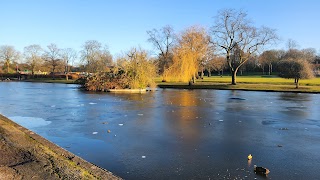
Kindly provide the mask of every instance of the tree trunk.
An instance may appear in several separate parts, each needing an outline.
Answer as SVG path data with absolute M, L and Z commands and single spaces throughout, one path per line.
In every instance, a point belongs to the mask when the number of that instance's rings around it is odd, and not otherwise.
M 55 71 L 55 67 L 53 67 L 52 72 L 52 79 L 55 79 L 54 73 Z
M 189 82 L 189 86 L 193 85 L 195 82 L 196 75 L 194 74 Z
M 300 88 L 299 87 L 299 78 L 297 78 L 296 80 L 295 78 L 296 84 L 296 89 Z
M 6 69 L 6 73 L 9 73 L 9 69 L 10 63 L 9 61 L 6 61 L 6 67 L 7 65 Z
M 271 75 L 272 69 L 272 64 L 270 62 L 269 67 L 269 75 Z
M 203 79 L 204 77 L 204 72 L 202 67 L 200 78 Z
M 69 69 L 67 65 L 66 67 L 66 80 L 68 81 L 69 80 L 68 77 L 69 73 Z
M 196 79 L 195 81 L 196 77 L 194 73 L 192 80 L 192 83 L 195 83 Z
M 236 76 L 238 69 L 237 67 L 234 71 L 232 70 L 231 69 L 232 77 L 232 83 L 230 84 L 235 85 L 236 85 Z

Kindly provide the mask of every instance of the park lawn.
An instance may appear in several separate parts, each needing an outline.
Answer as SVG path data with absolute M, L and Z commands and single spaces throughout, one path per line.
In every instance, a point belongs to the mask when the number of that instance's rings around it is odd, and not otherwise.
M 245 90 L 268 91 L 274 91 L 297 92 L 303 92 L 320 93 L 320 78 L 317 78 L 305 80 L 300 80 L 300 85 L 299 90 L 295 88 L 294 79 L 287 79 L 276 77 L 249 76 L 237 76 L 237 85 L 231 85 L 231 77 L 229 76 L 222 77 L 218 76 L 214 76 L 212 77 L 206 77 L 202 80 L 197 80 L 193 86 L 188 86 L 188 83 L 174 82 L 161 82 L 161 78 L 157 78 L 156 81 L 159 87 L 166 88 L 172 88 L 195 89 L 230 89 Z
M 210 77 L 204 77 L 204 79 L 198 79 L 194 85 L 190 86 L 186 83 L 178 82 L 162 82 L 162 77 L 156 77 L 155 80 L 156 84 L 161 88 L 168 88 L 191 89 L 213 89 L 236 90 L 243 90 L 266 91 L 273 91 L 296 92 L 301 92 L 320 93 L 320 77 L 311 79 L 301 80 L 299 82 L 300 86 L 299 89 L 295 89 L 294 79 L 286 79 L 274 76 L 237 76 L 237 85 L 231 85 L 231 76 L 222 76 L 224 77 L 216 76 L 212 76 Z M 26 81 L 35 82 L 60 83 L 75 84 L 77 83 L 72 80 L 67 81 L 64 79 L 32 79 Z
M 294 80 L 292 79 L 287 79 L 278 77 L 270 76 L 272 77 L 254 76 L 237 76 L 237 83 L 256 84 L 265 84 L 284 85 L 294 85 Z M 231 77 L 229 76 L 221 77 L 216 76 L 212 77 L 204 77 L 204 79 L 203 80 L 199 80 L 199 82 L 206 82 L 225 83 L 231 83 Z M 299 84 L 303 86 L 320 86 L 320 78 L 314 78 L 312 79 L 307 79 L 299 80 Z
M 284 85 L 294 85 L 294 80 L 292 79 L 286 79 L 278 77 L 273 76 L 267 77 L 269 76 L 237 76 L 237 80 L 236 78 L 238 84 L 265 84 Z M 204 79 L 199 79 L 195 81 L 198 83 L 231 83 L 231 76 L 222 76 L 224 77 L 216 76 L 212 76 L 210 77 L 204 77 Z M 316 78 L 310 79 L 299 80 L 299 84 L 302 86 L 320 86 L 320 77 Z M 162 78 L 158 77 L 155 79 L 157 84 L 162 84 L 161 79 Z

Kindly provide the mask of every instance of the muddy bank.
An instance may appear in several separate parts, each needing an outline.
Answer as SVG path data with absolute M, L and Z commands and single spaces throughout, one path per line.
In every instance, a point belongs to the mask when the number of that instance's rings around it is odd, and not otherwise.
M 27 129 L 13 122 L 0 114 L 0 180 L 3 179 L 9 180 L 10 179 L 121 179 L 110 172 L 96 166 L 65 150 Z

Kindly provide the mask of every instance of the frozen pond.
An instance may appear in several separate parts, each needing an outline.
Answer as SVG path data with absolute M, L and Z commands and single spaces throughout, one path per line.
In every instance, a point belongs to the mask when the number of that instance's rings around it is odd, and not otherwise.
M 319 179 L 320 155 L 320 94 L 276 93 L 266 92 L 207 90 L 176 90 L 166 89 L 144 94 L 104 94 L 83 92 L 78 90 L 77 85 L 34 83 L 14 82 L 0 82 L 0 113 L 10 118 L 73 153 L 126 179 L 260 179 Z M 267 177 L 256 175 L 253 171 L 254 164 L 269 168 L 271 172 Z M 250 162 L 247 159 L 248 154 L 252 154 L 253 158 Z

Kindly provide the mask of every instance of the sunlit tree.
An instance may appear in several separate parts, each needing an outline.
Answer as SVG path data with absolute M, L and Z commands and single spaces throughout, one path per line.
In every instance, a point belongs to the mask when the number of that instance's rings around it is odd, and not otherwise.
M 65 67 L 66 79 L 67 81 L 68 79 L 68 77 L 70 69 L 71 63 L 72 65 L 74 61 L 77 56 L 77 52 L 74 49 L 70 48 L 65 48 L 67 49 L 62 49 L 61 52 L 61 57 L 63 61 Z
M 280 72 L 279 76 L 284 78 L 293 79 L 297 88 L 299 88 L 299 80 L 302 79 L 309 79 L 314 77 L 314 75 L 310 64 L 307 60 L 303 59 L 294 59 L 290 58 L 290 59 L 281 60 L 279 63 L 279 72 Z
M 51 68 L 52 78 L 54 78 L 54 75 L 55 71 L 60 64 L 61 66 L 61 49 L 58 48 L 56 44 L 51 44 L 47 46 L 47 50 L 45 50 L 43 57 L 45 62 L 46 61 L 49 66 L 50 64 Z
M 296 85 L 296 88 L 299 88 L 299 80 L 302 79 L 309 79 L 314 77 L 313 69 L 311 64 L 316 58 L 316 50 L 312 48 L 303 49 L 301 50 L 297 49 L 298 46 L 296 42 L 290 39 L 289 39 L 287 45 L 288 43 L 288 50 L 284 52 L 278 65 L 279 72 L 279 76 L 284 78 L 293 79 Z
M 4 45 L 2 46 L 0 46 L 0 62 L 1 60 L 4 65 L 3 68 L 4 68 L 6 73 L 8 73 L 10 72 L 10 68 L 11 64 L 17 63 L 20 57 L 20 53 L 12 46 Z
M 223 56 L 213 55 L 207 54 L 207 61 L 205 63 L 205 67 L 207 70 L 209 74 L 207 75 L 210 76 L 211 76 L 211 72 L 214 71 L 219 73 L 217 74 L 223 75 L 223 71 L 226 65 L 225 57 Z
M 261 47 L 278 39 L 275 33 L 275 30 L 266 27 L 258 28 L 254 27 L 249 20 L 246 13 L 242 11 L 238 11 L 233 9 L 224 9 L 226 10 L 219 11 L 217 16 L 215 18 L 215 23 L 211 28 L 213 43 L 225 54 L 227 62 L 231 72 L 232 76 L 232 84 L 235 85 L 236 83 L 236 76 L 238 71 L 241 66 L 249 60 L 251 56 L 257 52 Z M 231 54 L 235 52 L 239 52 L 236 54 L 240 57 L 232 58 Z
M 83 48 L 80 53 L 81 55 L 81 59 L 84 65 L 87 72 L 93 73 L 98 72 L 105 71 L 107 67 L 108 66 L 112 64 L 112 56 L 109 51 L 107 46 L 101 46 L 103 45 L 99 42 L 95 40 L 90 40 L 85 42 L 85 44 L 81 47 Z
M 280 60 L 278 55 L 278 51 L 274 50 L 268 50 L 266 51 L 265 51 L 260 55 L 258 59 L 259 63 L 259 64 L 261 67 L 263 71 L 263 73 L 264 75 L 265 65 L 269 66 L 268 67 L 268 73 L 270 76 L 273 71 L 273 65 L 279 61 Z
M 124 54 L 117 57 L 116 61 L 115 66 L 109 68 L 107 71 L 95 73 L 87 77 L 84 86 L 87 90 L 98 91 L 106 91 L 110 89 L 144 89 L 147 87 L 155 87 L 154 78 L 156 74 L 156 69 L 147 52 L 140 48 L 133 48 Z
M 122 66 L 121 68 L 125 71 L 130 83 L 130 88 L 134 88 L 132 89 L 139 88 L 145 88 L 149 86 L 155 86 L 153 77 L 154 78 L 156 73 L 156 69 L 147 52 L 144 50 L 140 48 L 132 48 L 131 50 L 126 53 L 126 57 L 123 57 L 122 61 Z
M 179 35 L 177 39 L 178 39 L 177 44 L 174 49 L 173 64 L 165 73 L 169 80 L 185 82 L 195 83 L 196 75 L 198 73 L 201 62 L 205 57 L 209 44 L 209 37 L 205 29 L 201 27 L 196 26 L 192 26 L 184 31 Z
M 34 73 L 36 69 L 39 69 L 43 62 L 42 56 L 43 50 L 40 45 L 33 44 L 35 45 L 30 45 L 25 47 L 24 50 L 24 54 L 23 54 L 27 64 L 28 64 L 31 70 L 32 76 L 34 76 Z

